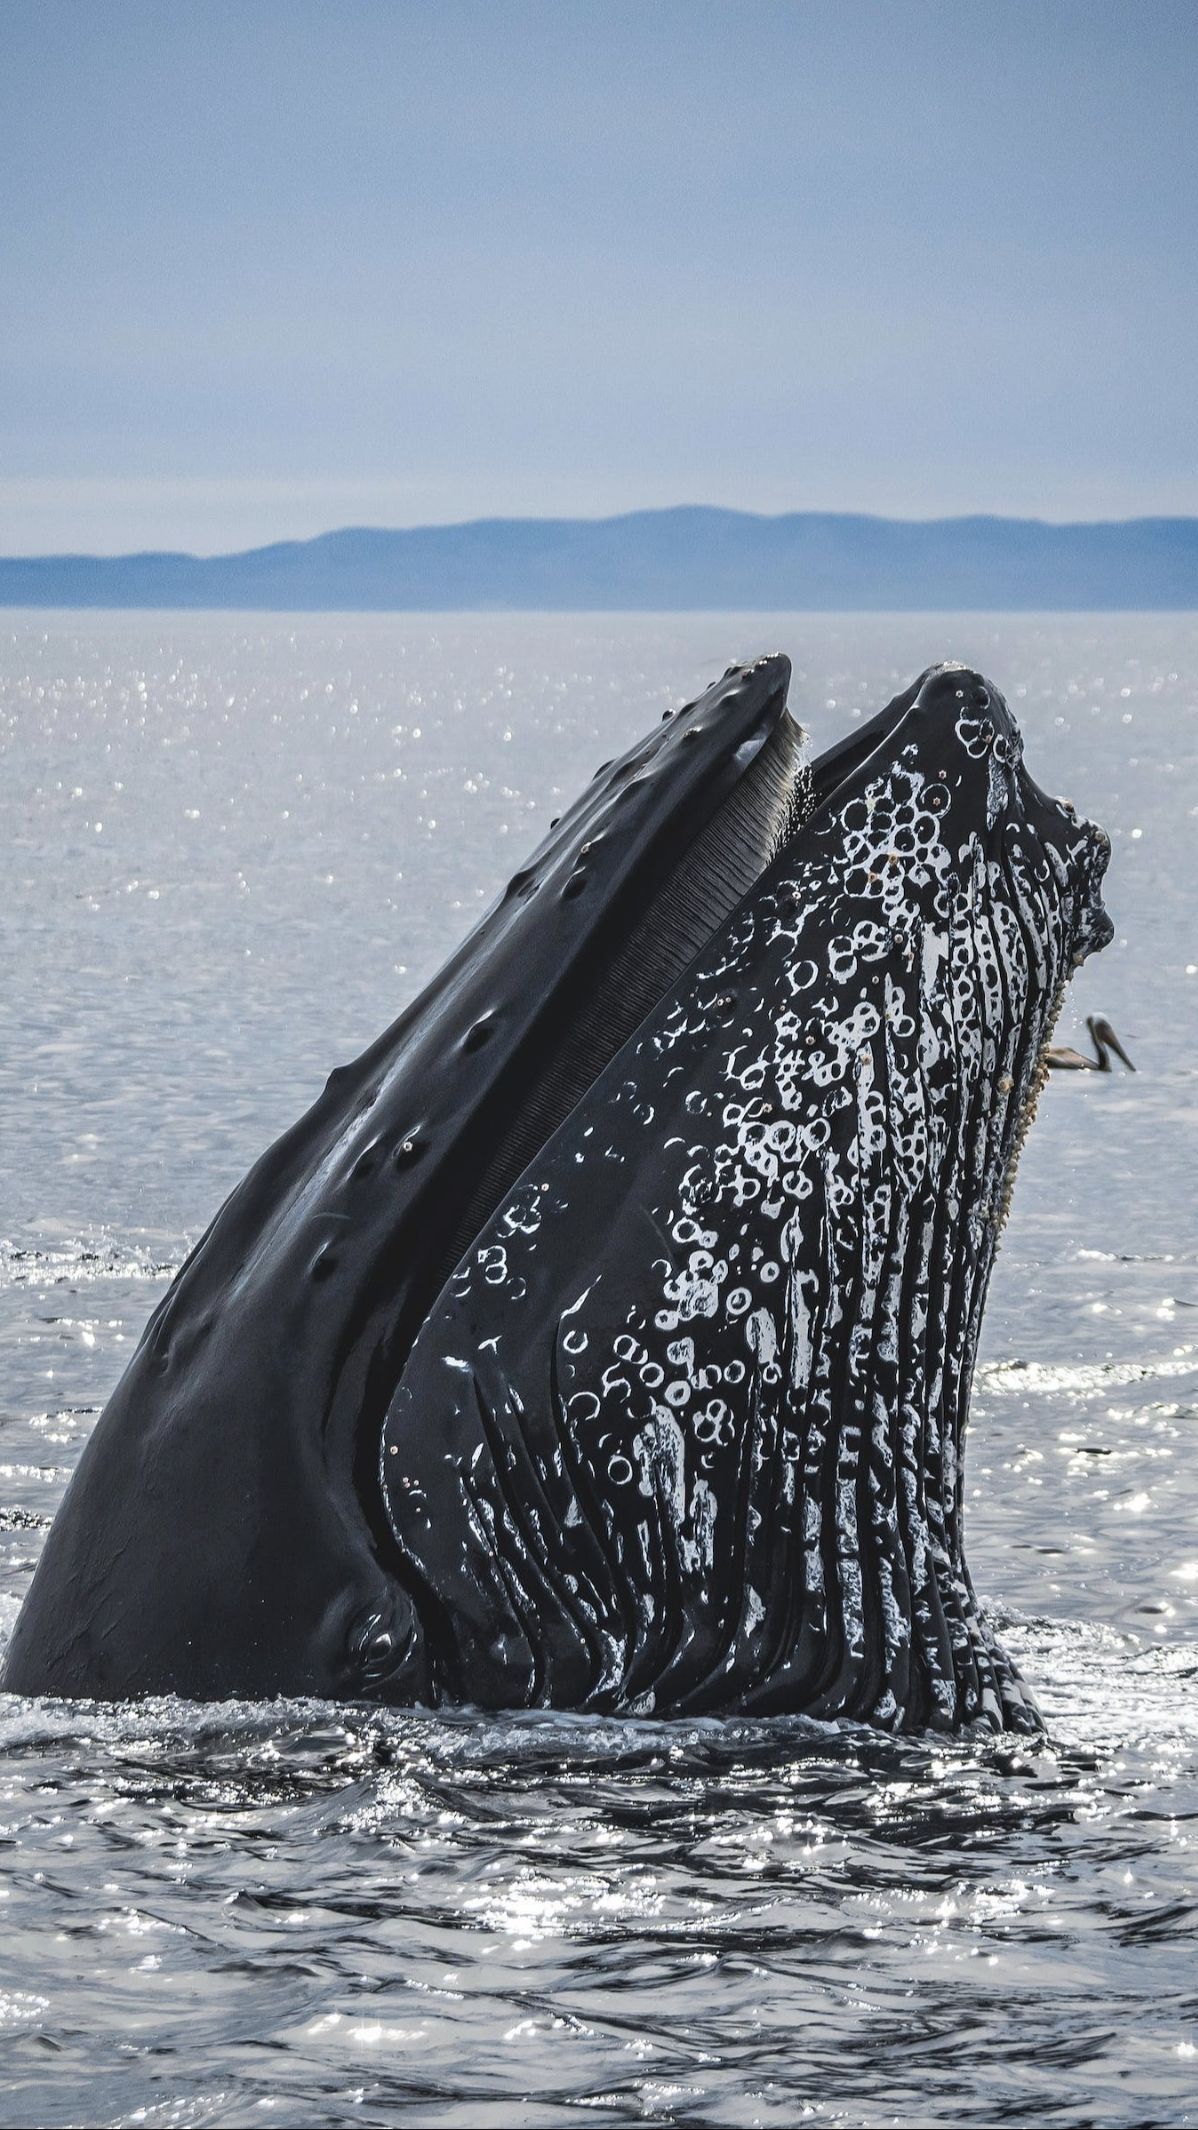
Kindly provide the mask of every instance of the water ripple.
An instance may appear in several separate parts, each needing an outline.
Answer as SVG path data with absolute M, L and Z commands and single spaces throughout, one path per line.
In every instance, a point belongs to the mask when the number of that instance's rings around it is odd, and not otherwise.
M 852 715 L 885 698 L 936 655 L 959 655 L 1014 680 L 1036 773 L 1113 829 L 1116 942 L 1080 979 L 1071 1013 L 1109 1012 L 1142 1069 L 1125 1083 L 1083 1074 L 1045 1091 L 995 1278 L 966 1468 L 971 1564 L 1046 1713 L 1042 1740 L 889 1739 L 844 1726 L 384 1712 L 303 1704 L 105 1707 L 0 1699 L 0 2123 L 240 2126 L 275 2119 L 334 2125 L 791 2124 L 1198 2124 L 1198 1361 L 1193 1218 L 1194 1047 L 1184 1042 L 1198 729 L 1198 623 L 1180 617 L 980 617 L 295 618 L 17 616 L 0 659 L 0 722 L 11 724 L 0 810 L 13 964 L 0 1088 L 6 1240 L 0 1242 L 0 1636 L 7 1636 L 67 1476 L 163 1285 L 245 1165 L 319 1088 L 330 1063 L 378 1033 L 595 763 L 644 728 L 645 708 L 780 640 L 797 646 L 795 706 L 816 725 L 830 696 Z

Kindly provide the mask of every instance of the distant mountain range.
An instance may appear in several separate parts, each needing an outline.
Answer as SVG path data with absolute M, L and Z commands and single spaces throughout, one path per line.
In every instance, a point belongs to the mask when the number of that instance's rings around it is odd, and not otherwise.
M 984 516 L 924 521 L 806 512 L 770 517 L 708 507 L 680 507 L 599 519 L 494 519 L 405 530 L 349 529 L 215 558 L 152 552 L 113 557 L 62 555 L 0 559 L 0 606 L 305 610 L 489 610 L 1183 609 L 1198 607 L 1198 517 L 1067 524 Z

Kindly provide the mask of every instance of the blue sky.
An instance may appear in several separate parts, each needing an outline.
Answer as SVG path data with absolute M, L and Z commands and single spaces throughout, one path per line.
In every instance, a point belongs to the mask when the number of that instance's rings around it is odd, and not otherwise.
M 0 552 L 168 545 L 211 551 L 353 523 L 406 524 L 493 514 L 594 514 L 682 501 L 932 515 L 979 509 L 1067 518 L 1198 511 L 1195 397 L 1198 9 L 1193 0 L 637 0 L 437 0 L 5 0 L 0 23 Z

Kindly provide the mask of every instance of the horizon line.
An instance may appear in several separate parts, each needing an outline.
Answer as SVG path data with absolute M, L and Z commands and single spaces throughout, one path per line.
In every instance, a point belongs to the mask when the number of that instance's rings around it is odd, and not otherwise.
M 283 537 L 205 552 L 179 547 L 140 547 L 111 551 L 71 547 L 18 552 L 0 548 L 0 563 L 100 562 L 111 563 L 156 560 L 199 562 L 228 561 L 358 535 L 386 537 L 438 534 L 504 526 L 613 526 L 647 518 L 699 516 L 775 524 L 798 520 L 924 528 L 987 524 L 1069 531 L 1198 524 L 1198 512 L 1144 512 L 1122 517 L 1062 518 L 982 509 L 910 516 L 881 511 L 804 508 L 766 512 L 732 504 L 676 503 L 594 513 L 485 513 L 465 518 L 422 520 L 406 524 L 351 522 L 330 526 L 314 534 Z

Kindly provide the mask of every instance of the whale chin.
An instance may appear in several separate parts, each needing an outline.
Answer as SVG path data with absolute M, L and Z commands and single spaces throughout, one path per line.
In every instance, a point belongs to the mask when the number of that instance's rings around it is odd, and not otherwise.
M 1106 839 L 1031 783 L 1002 697 L 966 669 L 938 667 L 815 760 L 785 708 L 790 665 L 780 656 L 737 669 L 596 777 L 428 990 L 249 1172 L 178 1275 L 92 1436 L 54 1525 L 11 1641 L 4 1682 L 16 1690 L 100 1695 L 313 1693 L 340 1698 L 644 1711 L 803 1711 L 898 1726 L 1035 1723 L 1031 1701 L 979 1612 L 962 1554 L 962 1454 L 970 1381 L 987 1281 L 1065 977 L 1110 931 L 1098 897 Z

